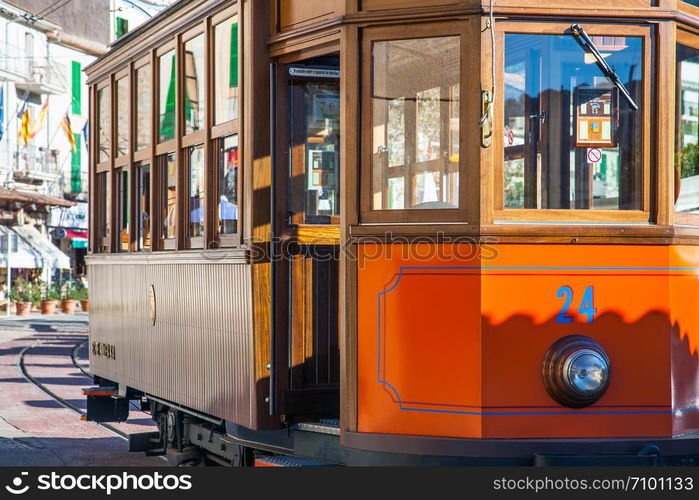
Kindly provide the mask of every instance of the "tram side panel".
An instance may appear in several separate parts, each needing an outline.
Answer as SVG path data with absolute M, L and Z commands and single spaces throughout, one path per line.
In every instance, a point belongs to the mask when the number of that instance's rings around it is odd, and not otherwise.
M 358 289 L 359 360 L 358 379 L 358 431 L 367 432 L 474 438 L 555 438 L 671 436 L 699 429 L 697 418 L 697 345 L 699 341 L 699 326 L 695 306 L 699 293 L 697 250 L 663 246 L 496 245 L 482 251 L 477 259 L 453 244 L 430 248 L 426 245 L 385 254 L 375 245 L 365 245 L 359 250 Z M 581 409 L 565 406 L 552 399 L 543 383 L 542 366 L 547 349 L 559 339 L 573 335 L 588 337 L 603 347 L 611 361 L 610 385 L 599 401 Z
M 93 374 L 169 401 L 252 428 L 256 427 L 255 419 L 252 348 L 251 266 L 244 264 L 218 264 L 206 263 L 137 265 L 105 262 L 102 258 L 100 264 L 90 263 L 91 295 L 90 322 L 90 364 Z

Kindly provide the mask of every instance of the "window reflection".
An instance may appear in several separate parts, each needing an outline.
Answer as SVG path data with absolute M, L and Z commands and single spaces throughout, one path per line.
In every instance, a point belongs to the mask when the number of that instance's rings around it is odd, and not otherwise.
M 237 230 L 238 212 L 238 204 L 237 195 L 239 164 L 238 139 L 238 135 L 232 135 L 223 139 L 219 142 L 218 183 L 218 191 L 219 201 L 218 206 L 219 234 L 224 235 L 229 235 L 236 234 Z
M 120 170 L 116 172 L 116 206 L 118 230 L 118 236 L 119 240 L 117 246 L 118 250 L 124 252 L 129 250 L 130 237 L 129 232 L 130 210 L 129 175 L 128 170 Z
M 459 156 L 459 109 L 460 53 L 458 36 L 446 37 L 378 42 L 373 43 L 373 79 L 372 84 L 373 152 L 372 186 L 373 208 L 378 210 L 458 208 Z
M 592 55 L 585 52 L 573 36 L 566 35 L 505 34 L 504 98 L 505 102 L 504 140 L 504 207 L 511 209 L 641 209 L 643 188 L 643 110 L 634 111 L 599 67 Z M 593 40 L 609 65 L 617 72 L 637 103 L 643 104 L 643 40 L 639 37 L 620 37 L 594 36 Z
M 136 214 L 138 214 L 137 235 L 138 250 L 151 250 L 151 228 L 150 205 L 151 198 L 150 185 L 150 164 L 143 164 L 136 168 L 137 195 L 136 204 Z
M 176 196 L 177 170 L 176 157 L 174 153 L 169 154 L 161 157 L 160 166 L 159 182 L 161 187 L 159 201 L 160 205 L 161 229 L 161 239 L 171 239 L 176 237 Z
M 159 142 L 164 142 L 175 138 L 176 85 L 176 64 L 175 53 L 174 50 L 167 53 L 159 58 Z
M 128 78 L 125 77 L 118 80 L 116 86 L 117 124 L 116 130 L 117 140 L 116 147 L 117 145 L 116 156 L 118 157 L 127 154 L 129 145 L 129 89 Z
M 679 87 L 677 107 L 678 122 L 677 139 L 677 155 L 675 191 L 676 197 L 676 212 L 699 213 L 699 50 L 688 46 L 678 45 L 677 52 L 677 67 Z
M 109 88 L 105 88 L 97 91 L 98 123 L 98 139 L 99 161 L 102 162 L 110 159 L 111 140 L 110 142 L 110 121 L 111 117 L 110 108 Z
M 189 237 L 196 237 L 203 236 L 204 232 L 205 208 L 205 196 L 206 194 L 204 172 L 205 166 L 204 145 L 189 148 Z
M 136 114 L 136 150 L 139 151 L 150 146 L 151 140 L 151 108 L 152 104 L 151 79 L 151 65 L 147 65 L 136 70 L 137 99 Z
M 108 251 L 109 247 L 103 244 L 103 240 L 109 237 L 110 216 L 111 210 L 109 200 L 109 176 L 107 172 L 103 172 L 96 175 L 96 190 L 94 199 L 96 208 L 97 234 L 98 240 L 97 244 L 99 251 Z
M 206 80 L 204 71 L 205 65 L 204 35 L 202 34 L 188 41 L 185 45 L 185 55 L 184 59 L 185 73 L 185 99 L 184 104 L 185 126 L 185 134 L 189 134 L 202 129 L 205 125 L 205 110 L 206 112 L 205 92 Z
M 238 118 L 239 88 L 239 58 L 238 17 L 235 16 L 215 26 L 214 79 L 214 92 L 215 108 L 214 119 L 217 124 Z

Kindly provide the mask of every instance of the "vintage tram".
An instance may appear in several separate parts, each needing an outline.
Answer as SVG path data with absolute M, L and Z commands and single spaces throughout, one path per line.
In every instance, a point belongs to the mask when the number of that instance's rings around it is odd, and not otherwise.
M 182 0 L 123 38 L 87 69 L 91 88 L 90 363 L 97 386 L 86 390 L 89 420 L 125 420 L 130 400 L 150 410 L 160 432 L 132 436 L 131 449 L 166 455 L 175 463 L 209 461 L 237 465 L 387 464 L 694 464 L 699 452 L 699 2 L 676 0 L 589 0 L 581 4 L 560 0 L 337 0 Z

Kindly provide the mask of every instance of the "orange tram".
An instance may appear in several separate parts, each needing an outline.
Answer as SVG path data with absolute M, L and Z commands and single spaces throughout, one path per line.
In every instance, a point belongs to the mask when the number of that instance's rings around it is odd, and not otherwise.
M 182 0 L 123 38 L 87 69 L 90 84 L 91 230 L 89 265 L 91 366 L 96 386 L 85 390 L 90 421 L 127 420 L 129 404 L 149 410 L 160 431 L 131 436 L 131 450 L 164 455 L 175 464 L 212 463 L 239 466 L 545 464 L 698 464 L 699 456 L 699 0 L 539 0 L 296 0 Z

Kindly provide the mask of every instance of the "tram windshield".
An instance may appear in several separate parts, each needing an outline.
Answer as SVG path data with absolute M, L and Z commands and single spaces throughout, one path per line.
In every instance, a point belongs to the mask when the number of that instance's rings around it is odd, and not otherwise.
M 537 34 L 505 34 L 504 90 L 504 209 L 564 209 L 641 210 L 643 195 L 644 116 L 643 111 L 643 39 L 639 37 L 592 36 L 591 41 L 608 67 L 607 71 L 594 53 L 574 36 L 563 33 L 559 35 Z M 624 96 L 623 88 L 628 89 L 630 100 Z M 634 101 L 642 108 L 638 112 L 633 107 Z M 618 75 L 620 81 L 614 82 L 614 75 Z

